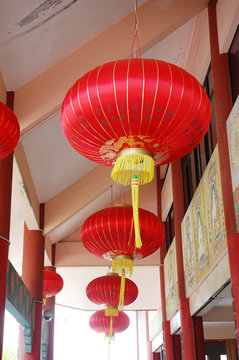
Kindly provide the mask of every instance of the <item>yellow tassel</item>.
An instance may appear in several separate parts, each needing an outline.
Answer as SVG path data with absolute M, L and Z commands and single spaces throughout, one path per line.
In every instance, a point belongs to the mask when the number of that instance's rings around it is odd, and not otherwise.
M 105 316 L 112 316 L 110 317 L 118 316 L 118 308 L 113 306 L 107 306 L 105 310 Z
M 109 334 L 109 338 L 112 338 L 113 334 L 113 318 L 111 315 L 110 320 L 110 325 Z
M 145 149 L 126 149 L 125 151 L 126 153 L 118 157 L 112 171 L 111 176 L 114 181 L 123 185 L 130 185 L 134 175 L 136 175 L 138 179 L 139 185 L 143 185 L 151 182 L 154 176 L 154 160 L 152 156 L 148 154 L 140 153 L 134 153 L 134 151 L 141 150 L 143 151 Z
M 43 305 L 46 305 L 46 298 L 44 296 L 43 301 Z
M 125 256 L 123 255 L 121 256 L 117 256 L 113 259 L 112 264 L 112 271 L 114 272 L 121 273 L 124 268 L 125 273 L 129 273 L 131 277 L 133 269 L 133 260 L 129 256 Z
M 141 248 L 142 246 L 141 238 L 140 233 L 139 219 L 138 206 L 138 180 L 136 175 L 134 175 L 132 181 L 131 186 L 132 196 L 133 214 L 134 223 L 135 237 L 135 244 L 136 248 Z
M 120 296 L 119 294 L 119 311 L 122 311 L 124 308 L 124 302 L 125 286 L 125 273 L 124 269 L 123 269 L 121 277 Z

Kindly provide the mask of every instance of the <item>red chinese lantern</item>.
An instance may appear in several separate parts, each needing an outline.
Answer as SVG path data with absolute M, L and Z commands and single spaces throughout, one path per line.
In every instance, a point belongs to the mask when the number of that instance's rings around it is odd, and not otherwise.
M 62 277 L 54 271 L 48 269 L 44 269 L 43 291 L 43 293 L 44 298 L 52 297 L 56 295 L 62 290 L 64 283 Z
M 104 259 L 112 260 L 112 270 L 118 272 L 123 269 L 127 272 L 132 273 L 133 260 L 144 258 L 155 252 L 160 246 L 164 239 L 164 227 L 159 218 L 149 211 L 139 208 L 139 221 L 142 240 L 142 248 L 136 248 L 135 243 L 135 238 L 133 222 L 133 213 L 132 206 L 128 205 L 120 205 L 103 209 L 90 216 L 83 224 L 81 232 L 81 239 L 86 249 L 93 254 Z
M 112 313 L 116 317 L 118 314 L 118 305 L 120 310 L 122 310 L 124 305 L 128 305 L 134 302 L 138 295 L 138 287 L 134 282 L 129 279 L 125 278 L 125 285 L 124 294 L 121 294 L 121 277 L 116 273 L 109 273 L 105 276 L 102 276 L 95 279 L 90 282 L 86 288 L 86 292 L 88 299 L 98 305 L 103 304 L 107 305 L 105 312 L 106 316 L 111 316 Z
M 20 130 L 19 126 L 18 121 L 15 115 L 6 105 L 1 102 L 0 103 L 0 159 L 6 157 L 13 151 L 17 144 L 19 139 L 20 134 Z
M 90 318 L 89 323 L 90 327 L 97 332 L 102 333 L 104 333 L 111 338 L 114 334 L 115 333 L 122 332 L 128 328 L 130 321 L 128 316 L 124 312 L 120 312 L 118 316 L 113 318 L 111 317 L 105 316 L 105 314 L 104 310 L 99 310 L 94 313 Z
M 117 182 L 125 185 L 132 184 L 132 198 L 134 210 L 134 217 L 135 235 L 137 247 L 141 246 L 137 211 L 138 203 L 137 193 L 138 185 L 146 184 L 152 180 L 154 175 L 154 166 L 165 164 L 177 160 L 193 150 L 201 141 L 207 131 L 211 117 L 210 102 L 202 86 L 194 77 L 184 70 L 174 65 L 159 60 L 137 59 L 120 60 L 102 65 L 84 75 L 69 90 L 62 104 L 61 122 L 64 134 L 72 147 L 85 157 L 98 163 L 108 166 L 114 166 L 111 177 Z

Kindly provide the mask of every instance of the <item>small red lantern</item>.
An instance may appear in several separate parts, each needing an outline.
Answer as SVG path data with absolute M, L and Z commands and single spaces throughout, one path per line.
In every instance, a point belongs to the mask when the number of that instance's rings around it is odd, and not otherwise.
M 121 272 L 123 269 L 131 274 L 132 272 L 133 260 L 144 258 L 155 252 L 160 246 L 164 239 L 164 227 L 159 218 L 149 211 L 139 208 L 139 220 L 142 242 L 142 246 L 140 249 L 135 247 L 135 237 L 133 219 L 133 213 L 132 206 L 128 205 L 120 205 L 103 209 L 90 216 L 83 224 L 81 232 L 81 239 L 86 249 L 93 254 L 104 259 L 112 260 L 112 268 L 113 272 Z
M 111 317 L 105 316 L 105 314 L 104 310 L 99 310 L 94 313 L 90 318 L 89 323 L 90 327 L 97 332 L 102 333 L 104 333 L 111 338 L 114 334 L 115 333 L 122 332 L 128 328 L 130 321 L 128 316 L 124 312 L 120 312 L 118 316 L 113 318 Z
M 74 149 L 87 158 L 101 164 L 114 167 L 111 175 L 114 181 L 124 185 L 132 185 L 132 202 L 134 209 L 135 240 L 137 247 L 141 248 L 141 241 L 138 220 L 138 186 L 150 182 L 154 176 L 154 166 L 161 165 L 172 162 L 191 152 L 200 143 L 207 131 L 211 117 L 210 102 L 202 86 L 194 77 L 184 70 L 174 65 L 154 59 L 141 59 L 120 60 L 104 64 L 89 72 L 77 81 L 69 90 L 62 104 L 61 122 L 64 134 Z
M 62 290 L 64 283 L 62 277 L 54 271 L 48 269 L 44 269 L 43 291 L 43 293 L 44 298 L 52 297 L 56 295 Z
M 138 295 L 138 288 L 136 284 L 131 280 L 126 278 L 125 281 L 123 303 L 122 305 L 120 297 L 121 293 L 121 277 L 116 273 L 109 273 L 105 276 L 102 276 L 95 279 L 90 282 L 86 288 L 86 292 L 88 299 L 98 305 L 103 304 L 107 305 L 105 312 L 106 316 L 110 316 L 113 312 L 117 317 L 118 311 L 118 305 L 120 310 L 125 305 L 129 305 L 135 301 Z
M 19 139 L 20 133 L 20 129 L 18 121 L 15 115 L 6 105 L 1 102 L 0 103 L 0 159 L 6 157 L 13 151 L 17 144 Z

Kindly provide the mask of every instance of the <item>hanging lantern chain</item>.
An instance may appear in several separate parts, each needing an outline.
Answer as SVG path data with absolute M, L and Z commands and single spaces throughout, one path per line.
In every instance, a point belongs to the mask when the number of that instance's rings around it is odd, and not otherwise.
M 135 25 L 134 38 L 132 46 L 131 54 L 130 55 L 130 60 L 134 54 L 134 58 L 136 58 L 136 44 L 137 42 L 137 46 L 140 58 L 142 57 L 139 43 L 138 34 L 138 0 L 135 0 L 135 9 L 134 7 L 135 15 Z
M 135 0 L 135 35 L 137 34 L 138 30 L 138 11 L 137 13 L 138 7 L 138 2 L 139 1 Z

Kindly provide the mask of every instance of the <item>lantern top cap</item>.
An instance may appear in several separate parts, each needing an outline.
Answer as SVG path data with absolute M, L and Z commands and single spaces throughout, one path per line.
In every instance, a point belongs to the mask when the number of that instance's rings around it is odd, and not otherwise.
M 115 272 L 109 272 L 105 275 L 108 276 L 118 276 L 119 274 Z
M 150 151 L 146 149 L 141 147 L 142 148 L 127 148 L 119 152 L 116 157 L 117 159 L 122 156 L 134 154 L 137 155 L 147 155 L 153 158 L 154 158 L 154 154 Z
M 113 207 L 111 208 L 116 207 L 132 207 L 132 205 L 130 204 L 124 203 L 121 203 L 117 204 L 113 204 L 109 207 Z

